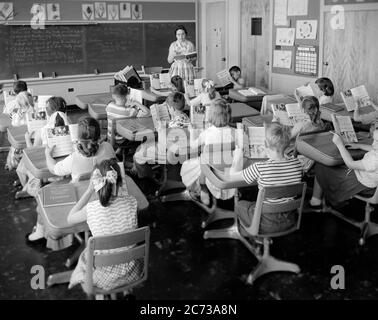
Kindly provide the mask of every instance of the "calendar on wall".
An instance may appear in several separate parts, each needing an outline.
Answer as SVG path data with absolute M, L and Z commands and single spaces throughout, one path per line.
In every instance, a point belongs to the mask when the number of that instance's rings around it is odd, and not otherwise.
M 319 50 L 318 46 L 309 46 L 299 45 L 295 47 L 295 73 L 300 74 L 315 76 L 317 76 L 318 72 L 318 54 Z

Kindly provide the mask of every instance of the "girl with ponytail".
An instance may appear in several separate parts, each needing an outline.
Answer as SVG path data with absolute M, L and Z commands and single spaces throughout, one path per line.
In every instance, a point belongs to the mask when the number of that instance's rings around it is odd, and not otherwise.
M 64 159 L 60 161 L 56 161 L 52 156 L 53 148 L 46 147 L 45 151 L 46 163 L 50 172 L 57 176 L 71 176 L 73 182 L 77 182 L 81 176 L 91 173 L 97 164 L 101 163 L 104 160 L 115 158 L 115 153 L 111 145 L 107 142 L 100 143 L 100 127 L 98 122 L 94 119 L 90 117 L 84 117 L 79 120 L 78 125 L 78 140 L 74 147 L 74 151 Z M 38 221 L 32 233 L 28 235 L 27 240 L 30 244 L 41 239 L 44 237 L 43 225 L 41 219 L 38 215 Z
M 189 98 L 187 94 L 186 97 L 187 101 L 190 101 L 190 106 L 192 107 L 196 107 L 200 105 L 207 106 L 209 106 L 214 100 L 221 99 L 221 98 L 220 94 L 216 91 L 214 82 L 211 80 L 204 79 L 202 82 L 202 92 L 195 98 L 191 100 Z

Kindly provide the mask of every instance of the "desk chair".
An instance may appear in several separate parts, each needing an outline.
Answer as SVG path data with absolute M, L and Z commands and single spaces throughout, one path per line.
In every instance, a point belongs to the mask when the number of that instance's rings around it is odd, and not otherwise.
M 323 199 L 323 212 L 329 212 L 348 223 L 360 229 L 359 245 L 362 246 L 365 244 L 367 238 L 378 234 L 378 225 L 370 220 L 371 213 L 375 210 L 373 206 L 378 204 L 378 188 L 372 196 L 355 195 L 354 198 L 365 202 L 365 217 L 363 221 L 359 222 L 351 218 L 347 217 L 340 212 L 326 205 L 325 201 Z

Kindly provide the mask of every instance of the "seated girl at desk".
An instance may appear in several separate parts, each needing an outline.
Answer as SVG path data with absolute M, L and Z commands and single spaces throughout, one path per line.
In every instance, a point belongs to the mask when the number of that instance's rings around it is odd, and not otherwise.
M 10 93 L 10 102 L 6 100 L 6 92 L 4 92 L 4 99 L 5 104 L 4 108 L 3 113 L 9 115 L 12 120 L 13 117 L 14 109 L 16 109 L 18 104 L 16 100 L 16 98 L 19 94 L 23 92 L 27 93 L 28 92 L 28 88 L 26 82 L 22 81 L 15 81 L 13 84 L 13 92 Z M 14 126 L 13 122 L 12 125 Z
M 314 95 L 317 97 L 321 106 L 333 102 L 333 98 L 335 90 L 334 91 L 334 86 L 332 82 L 329 78 L 320 78 L 315 81 L 315 84 L 308 83 L 304 86 L 309 86 Z M 299 103 L 303 98 L 303 97 L 299 91 L 299 88 L 295 90 L 294 94 L 298 101 Z M 308 95 L 307 93 L 306 96 Z
M 45 145 L 47 145 L 46 129 L 51 128 L 68 125 L 70 124 L 66 115 L 66 103 L 64 99 L 60 97 L 52 97 L 46 101 L 46 112 L 48 117 L 47 124 L 43 127 L 34 132 L 26 132 L 25 135 L 26 144 L 28 148 Z M 23 187 L 22 190 L 16 193 L 16 199 L 17 199 L 29 196 L 35 196 L 40 188 L 41 186 L 41 181 L 33 176 L 31 172 L 26 169 L 25 162 L 21 159 L 16 171 L 19 178 L 20 182 Z M 34 137 L 34 142 L 32 142 L 32 137 Z
M 191 149 L 196 150 L 202 147 L 205 148 L 211 146 L 223 146 L 223 150 L 228 147 L 231 151 L 231 147 L 235 140 L 235 130 L 229 126 L 231 118 L 231 109 L 228 103 L 222 99 L 212 101 L 208 116 L 208 122 L 211 126 L 200 133 L 197 139 L 193 139 L 196 130 L 189 128 L 191 141 L 190 144 Z M 199 201 L 208 206 L 210 203 L 209 192 L 208 188 L 215 197 L 219 199 L 227 199 L 231 196 L 227 190 L 223 192 L 207 182 L 200 169 L 200 158 L 194 158 L 185 161 L 182 166 L 180 173 L 184 184 L 188 189 L 191 196 L 194 200 Z M 225 160 L 222 153 L 222 160 Z
M 149 108 L 134 100 L 130 98 L 130 89 L 126 86 L 122 84 L 118 84 L 112 88 L 112 94 L 113 102 L 111 102 L 107 105 L 106 109 L 108 120 L 108 139 L 110 140 L 113 134 L 115 134 L 113 131 L 113 125 L 111 119 L 117 118 L 130 117 L 147 117 L 151 116 Z M 120 143 L 125 140 L 121 135 L 115 135 L 115 142 Z
M 334 134 L 332 141 L 338 149 L 344 161 L 345 165 L 333 167 L 328 167 L 319 163 L 315 163 L 315 172 L 316 178 L 314 184 L 313 196 L 309 204 L 314 208 L 321 208 L 323 193 L 326 200 L 334 207 L 340 207 L 348 200 L 357 194 L 362 193 L 373 196 L 378 184 L 378 127 L 374 123 L 373 140 L 372 145 L 367 145 L 355 143 L 349 145 L 350 149 L 359 149 L 367 151 L 362 160 L 355 161 L 348 151 L 340 135 Z
M 225 89 L 241 89 L 245 87 L 245 81 L 241 76 L 241 71 L 240 67 L 236 66 L 234 66 L 229 69 L 229 72 L 231 76 L 231 85 L 225 87 Z
M 97 163 L 100 163 L 104 160 L 114 158 L 115 156 L 114 150 L 110 144 L 106 142 L 99 143 L 100 135 L 100 127 L 97 121 L 93 118 L 87 117 L 79 120 L 78 127 L 78 133 L 79 139 L 74 148 L 73 153 L 65 158 L 65 159 L 58 162 L 52 157 L 53 148 L 46 147 L 45 152 L 47 166 L 50 172 L 57 176 L 64 176 L 71 175 L 72 179 L 72 182 L 77 182 L 81 176 L 91 172 Z M 38 221 L 31 234 L 26 237 L 29 243 L 42 239 L 44 236 L 44 231 L 41 219 L 38 214 Z
M 129 194 L 123 184 L 120 167 L 118 165 L 116 159 L 111 159 L 102 161 L 93 172 L 92 177 L 87 190 L 70 212 L 67 218 L 69 224 L 78 224 L 86 221 L 93 237 L 107 236 L 132 230 L 138 228 L 137 217 L 137 199 Z M 116 265 L 96 268 L 93 273 L 93 285 L 104 290 L 109 290 L 139 279 L 143 269 L 143 265 L 142 261 L 138 259 L 130 262 Z M 87 256 L 87 252 L 85 249 L 80 256 L 78 263 L 70 278 L 69 288 L 84 283 L 86 276 Z M 97 193 L 98 200 L 90 201 L 93 193 Z
M 204 79 L 202 82 L 202 92 L 195 98 L 191 100 L 187 94 L 184 96 L 186 96 L 186 100 L 189 101 L 191 107 L 193 107 L 197 106 L 201 104 L 205 106 L 207 106 L 211 104 L 211 102 L 217 99 L 221 99 L 221 98 L 220 94 L 216 91 L 214 82 L 211 80 Z
M 272 123 L 266 127 L 266 144 L 269 161 L 255 163 L 242 171 L 231 173 L 229 176 L 225 175 L 221 177 L 223 180 L 231 182 L 244 181 L 248 184 L 252 184 L 257 183 L 259 187 L 264 187 L 284 185 L 300 183 L 302 179 L 302 167 L 298 159 L 288 159 L 284 154 L 285 149 L 289 146 L 290 140 L 290 133 L 288 128 L 276 123 Z M 295 212 L 286 212 L 280 213 L 268 214 L 264 213 L 261 219 L 261 231 L 264 233 L 271 233 L 286 230 L 296 223 Z M 255 206 L 255 202 L 243 201 L 239 201 L 237 206 L 235 207 L 235 211 L 245 226 L 249 227 L 252 222 Z M 234 168 L 243 168 L 244 159 L 243 158 L 243 150 L 240 148 L 236 148 L 234 156 Z M 268 199 L 272 202 L 285 202 L 287 198 L 279 198 L 277 199 Z

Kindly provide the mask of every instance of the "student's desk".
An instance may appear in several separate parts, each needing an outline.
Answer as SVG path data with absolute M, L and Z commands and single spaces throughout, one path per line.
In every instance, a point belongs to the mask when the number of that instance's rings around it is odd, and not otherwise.
M 340 110 L 334 111 L 330 109 L 323 106 L 320 106 L 321 115 L 321 119 L 327 121 L 332 122 L 332 115 L 335 114 L 341 116 L 350 116 L 352 120 L 353 118 L 353 112 L 348 112 L 345 107 L 344 104 L 339 104 L 341 105 L 334 105 L 339 108 L 340 108 Z
M 48 170 L 47 166 L 45 154 L 45 148 L 46 147 L 42 146 L 37 147 L 27 148 L 23 150 L 23 158 L 25 162 L 26 168 L 37 178 L 42 180 L 47 179 L 55 176 Z M 55 159 L 55 160 L 59 161 L 64 159 L 64 157 L 60 157 Z
M 99 121 L 107 119 L 106 106 L 107 105 L 95 103 L 89 103 L 88 106 L 88 112 L 91 117 Z
M 240 102 L 245 103 L 260 110 L 262 101 L 265 95 L 267 95 L 272 94 L 272 93 L 265 89 L 260 89 L 267 93 L 266 94 L 262 94 L 250 96 L 245 96 L 240 93 L 239 94 L 239 90 L 245 90 L 249 88 L 245 88 L 241 89 L 230 89 L 228 95 L 231 100 Z
M 22 149 L 26 148 L 26 146 L 25 135 L 27 131 L 27 126 L 21 126 L 19 127 L 10 127 L 7 129 L 8 139 L 8 140 L 12 147 L 16 149 Z
M 105 106 L 112 100 L 111 93 L 109 92 L 107 93 L 100 93 L 96 94 L 80 95 L 76 96 L 75 102 L 78 107 L 84 110 L 88 109 L 89 104 L 101 104 Z
M 118 134 L 119 134 L 125 138 L 130 141 L 142 141 L 146 138 L 147 139 L 155 139 L 156 134 L 154 125 L 152 117 L 146 117 L 144 118 L 133 118 L 117 121 L 116 129 Z
M 167 97 L 172 93 L 174 92 L 170 89 L 155 89 L 152 87 L 150 87 L 150 89 L 151 93 L 152 93 L 160 97 L 166 98 Z
M 257 115 L 255 116 L 243 118 L 242 123 L 248 127 L 263 127 L 264 125 L 264 123 L 271 123 L 273 118 L 273 116 L 271 115 Z
M 232 111 L 231 116 L 232 122 L 236 123 L 237 122 L 241 122 L 243 118 L 252 116 L 256 116 L 260 114 L 260 112 L 248 105 L 243 103 L 230 103 L 231 111 Z
M 332 142 L 333 134 L 328 132 L 323 133 L 311 134 L 298 137 L 296 146 L 299 153 L 315 161 L 327 166 L 336 166 L 344 164 L 343 160 L 336 145 Z M 353 159 L 357 160 L 362 158 L 366 152 L 362 150 L 348 150 L 353 158 Z M 367 144 L 371 144 L 373 140 L 366 138 L 359 138 L 359 143 Z
M 52 207 L 43 207 L 42 191 L 40 191 L 37 197 L 38 209 L 38 213 L 43 221 L 45 236 L 47 239 L 47 247 L 51 248 L 54 250 L 60 250 L 72 244 L 74 234 L 88 231 L 89 228 L 86 222 L 70 225 L 67 221 L 67 217 L 73 205 L 58 206 Z M 142 192 L 131 178 L 125 175 L 125 181 L 129 194 L 135 197 L 137 201 L 138 211 L 148 208 L 149 203 Z M 88 187 L 89 180 L 76 183 L 74 185 L 76 189 L 77 199 L 80 199 Z M 64 273 L 58 273 L 49 276 L 48 281 L 49 286 L 58 283 Z M 73 260 L 78 258 L 83 248 L 84 249 L 86 244 L 84 243 L 74 255 L 67 260 L 66 265 L 70 266 Z M 65 242 L 63 247 L 58 245 L 62 238 L 69 238 Z M 93 194 L 91 201 L 97 199 L 97 195 Z

